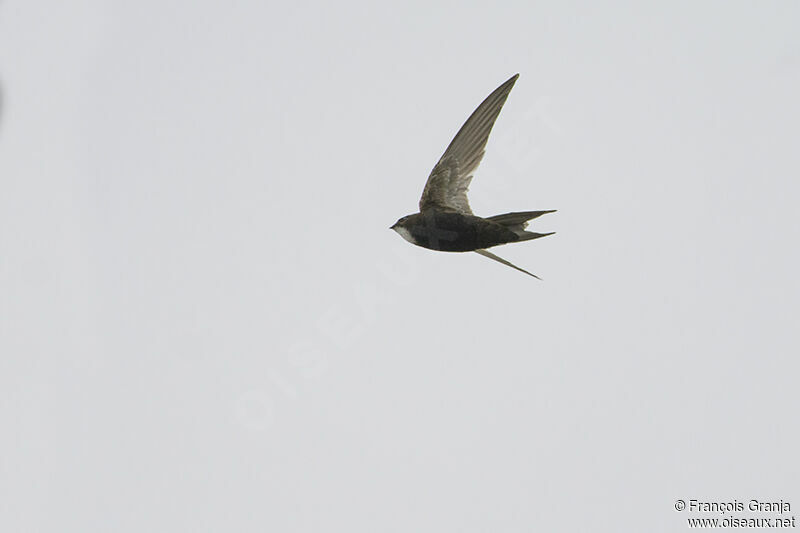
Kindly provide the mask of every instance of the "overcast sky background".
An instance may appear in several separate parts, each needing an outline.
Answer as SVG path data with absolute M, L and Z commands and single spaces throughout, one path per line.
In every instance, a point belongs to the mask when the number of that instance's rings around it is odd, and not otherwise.
M 684 531 L 688 516 L 722 516 L 674 511 L 674 500 L 783 500 L 800 510 L 798 351 L 800 204 L 800 4 L 793 2 L 662 2 L 660 7 L 609 3 L 345 2 L 75 1 L 5 1 L 0 12 L 0 531 L 150 531 L 464 531 Z M 533 223 L 531 230 L 558 232 L 547 239 L 499 248 L 497 253 L 544 278 L 541 282 L 474 254 L 443 254 L 412 246 L 387 228 L 414 211 L 429 171 L 465 119 L 490 92 L 517 71 L 521 74 L 497 123 L 469 196 L 475 214 L 486 216 L 517 210 L 559 209 Z

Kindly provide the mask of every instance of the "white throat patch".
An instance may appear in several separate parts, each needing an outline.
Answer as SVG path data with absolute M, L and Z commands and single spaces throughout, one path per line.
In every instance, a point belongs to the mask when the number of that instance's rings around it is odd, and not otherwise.
M 399 226 L 394 228 L 393 228 L 396 232 L 406 240 L 412 244 L 416 244 L 416 242 L 414 238 L 409 231 L 405 228 Z

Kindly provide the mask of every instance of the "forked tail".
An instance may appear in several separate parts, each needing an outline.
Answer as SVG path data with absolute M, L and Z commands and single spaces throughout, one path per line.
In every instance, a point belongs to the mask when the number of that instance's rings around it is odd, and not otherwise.
M 527 225 L 527 221 L 534 219 L 545 214 L 554 212 L 557 210 L 545 210 L 541 211 L 513 212 L 489 217 L 487 219 L 508 227 L 519 225 L 523 226 L 523 228 Z
M 545 233 L 538 233 L 525 231 L 529 221 L 545 214 L 554 212 L 557 210 L 545 210 L 541 211 L 515 212 L 488 217 L 487 220 L 503 225 L 515 233 L 519 237 L 519 241 L 531 240 L 553 234 L 555 232 Z

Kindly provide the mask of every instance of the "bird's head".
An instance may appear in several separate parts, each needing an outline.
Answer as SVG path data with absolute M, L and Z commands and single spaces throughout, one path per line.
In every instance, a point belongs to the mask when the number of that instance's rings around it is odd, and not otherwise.
M 389 228 L 397 231 L 399 227 L 400 228 L 406 227 L 406 223 L 410 217 L 412 215 L 409 215 L 402 217 L 395 222 L 396 223 Z
M 389 228 L 395 231 L 405 239 L 412 243 L 416 243 L 415 239 L 411 236 L 411 232 L 409 230 L 410 223 L 409 220 L 414 215 L 408 215 L 403 217 L 402 217 L 393 225 Z

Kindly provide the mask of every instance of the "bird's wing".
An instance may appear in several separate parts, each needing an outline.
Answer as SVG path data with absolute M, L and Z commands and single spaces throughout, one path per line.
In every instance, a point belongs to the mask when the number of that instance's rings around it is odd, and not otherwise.
M 490 132 L 511 90 L 519 75 L 515 74 L 487 97 L 470 116 L 458 132 L 430 174 L 419 203 L 420 211 L 430 208 L 453 210 L 466 214 L 472 214 L 467 197 L 468 188 L 474 173 L 482 159 Z
M 473 251 L 485 257 L 492 259 L 512 268 L 529 275 L 537 279 L 542 279 L 537 276 L 523 269 L 518 267 L 506 260 L 484 249 L 478 249 Z

